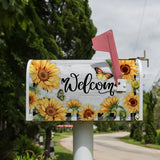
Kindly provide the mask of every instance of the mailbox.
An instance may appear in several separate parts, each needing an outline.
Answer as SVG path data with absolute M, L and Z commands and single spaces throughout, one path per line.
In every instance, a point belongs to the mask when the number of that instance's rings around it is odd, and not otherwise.
M 143 100 L 142 77 L 142 66 L 140 60 L 124 59 L 119 60 L 120 70 L 123 78 L 115 82 L 113 69 L 111 60 L 29 60 L 27 65 L 26 80 L 26 120 L 31 121 L 123 121 L 142 120 L 143 114 Z

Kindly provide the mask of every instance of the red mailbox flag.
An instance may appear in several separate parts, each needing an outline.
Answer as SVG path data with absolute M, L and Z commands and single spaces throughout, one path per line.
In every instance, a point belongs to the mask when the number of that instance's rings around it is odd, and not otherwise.
M 122 77 L 119 63 L 118 56 L 115 43 L 113 34 L 112 30 L 110 30 L 100 35 L 93 38 L 92 41 L 94 50 L 101 51 L 111 52 L 110 53 L 111 59 L 113 68 L 114 76 L 116 83 L 117 86 L 117 81 L 118 79 L 122 79 Z

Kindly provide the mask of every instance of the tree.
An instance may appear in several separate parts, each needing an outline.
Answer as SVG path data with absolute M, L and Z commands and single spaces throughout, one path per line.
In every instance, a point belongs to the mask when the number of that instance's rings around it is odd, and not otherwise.
M 147 115 L 145 123 L 145 130 L 146 134 L 144 138 L 145 138 L 145 143 L 149 143 L 150 144 L 155 143 L 157 132 L 156 134 L 156 130 L 154 120 L 154 109 L 157 102 L 157 100 L 153 94 L 151 90 L 150 92 L 144 94 L 144 102 L 147 106 Z
M 91 42 L 91 38 L 95 36 L 96 30 L 90 18 L 91 12 L 87 0 L 76 1 L 68 0 L 57 0 L 55 1 L 51 0 L 47 1 L 43 0 L 35 0 L 31 1 L 27 0 L 10 0 L 6 1 L 0 1 L 0 68 L 1 66 L 0 75 L 0 92 L 1 96 L 0 101 L 0 135 L 1 139 L 0 142 L 1 158 L 4 159 L 7 154 L 5 153 L 12 153 L 14 141 L 22 135 L 26 134 L 33 139 L 39 128 L 38 124 L 25 122 L 25 76 L 27 61 L 30 59 L 60 59 L 64 58 L 77 59 L 75 58 L 82 59 L 90 58 L 93 53 Z M 31 127 L 33 135 L 30 133 Z M 7 156 L 6 159 L 10 159 Z
M 63 57 L 59 55 L 57 56 L 60 60 L 61 58 L 72 59 L 88 59 L 92 56 L 94 52 L 92 49 L 91 39 L 95 36 L 96 30 L 91 19 L 90 20 L 91 12 L 91 11 L 88 5 L 88 0 L 74 0 L 76 1 L 70 0 L 55 0 L 57 1 L 50 0 L 46 2 L 45 0 L 38 0 L 40 1 L 35 1 L 36 11 L 36 12 L 46 26 L 47 32 L 55 38 L 56 42 L 63 52 Z M 46 129 L 49 136 L 50 131 L 50 127 Z M 49 145 L 48 141 L 45 149 L 49 149 Z
M 42 0 L 35 2 L 36 7 L 37 6 L 36 10 L 38 14 L 43 20 L 48 28 L 48 30 L 47 30 L 50 34 L 54 35 L 56 41 L 58 45 L 62 50 L 64 54 L 64 57 L 70 59 L 90 59 L 92 56 L 94 52 L 92 48 L 92 44 L 91 39 L 95 36 L 96 32 L 96 28 L 95 28 L 91 19 L 90 20 L 91 12 L 91 11 L 88 4 L 88 0 L 55 0 L 48 0 L 48 2 L 47 3 L 45 0 Z
M 94 122 L 94 123 L 97 127 L 97 131 L 100 132 L 107 132 L 109 130 L 109 126 L 108 122 L 101 121 L 99 122 Z
M 156 128 L 159 129 L 160 129 L 160 79 L 156 82 L 155 83 L 153 86 L 153 93 L 156 98 L 157 98 L 157 102 L 154 110 L 154 115 L 156 124 Z
M 119 124 L 118 124 L 115 122 L 109 122 L 109 126 L 112 132 L 113 131 L 118 131 L 119 129 Z
M 136 127 L 135 122 L 132 122 L 131 125 L 130 137 L 133 138 L 134 136 L 135 131 Z
M 139 142 L 142 138 L 142 134 L 143 130 L 142 131 L 144 124 L 145 121 L 146 123 L 147 115 L 147 106 L 144 102 L 143 105 L 143 121 L 140 123 L 136 121 L 132 122 L 131 124 L 130 137 L 136 139 L 138 139 Z M 145 98 L 148 98 L 146 97 L 146 93 L 147 92 L 143 91 L 143 97 L 145 102 Z
M 138 121 L 136 121 L 135 124 L 135 130 L 133 134 L 133 139 L 138 140 L 136 141 L 141 141 L 142 139 L 141 127 L 141 123 Z

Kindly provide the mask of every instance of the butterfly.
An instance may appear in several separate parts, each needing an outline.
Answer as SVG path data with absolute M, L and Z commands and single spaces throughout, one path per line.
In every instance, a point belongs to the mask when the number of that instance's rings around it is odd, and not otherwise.
M 96 67 L 95 69 L 97 78 L 100 79 L 104 80 L 105 81 L 111 78 L 112 76 L 113 78 L 113 74 L 109 73 L 104 73 L 101 69 Z
M 60 89 L 57 94 L 57 98 L 58 98 L 62 101 L 66 100 L 65 99 L 64 91 L 61 89 Z

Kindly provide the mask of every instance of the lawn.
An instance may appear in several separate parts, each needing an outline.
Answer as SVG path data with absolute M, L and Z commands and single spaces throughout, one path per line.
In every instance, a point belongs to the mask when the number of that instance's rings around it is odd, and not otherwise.
M 68 136 L 68 135 L 72 135 L 72 132 L 65 132 L 61 133 L 55 133 L 55 135 L 53 139 L 54 140 L 55 148 L 55 155 L 58 155 L 58 160 L 73 160 L 73 156 L 72 152 L 68 151 L 67 149 L 60 145 L 59 140 Z
M 136 141 L 128 136 L 126 136 L 119 139 L 123 140 L 121 141 L 128 143 L 141 146 L 155 149 L 159 149 L 160 151 L 160 145 L 154 144 L 145 144 L 143 139 L 142 142 Z

